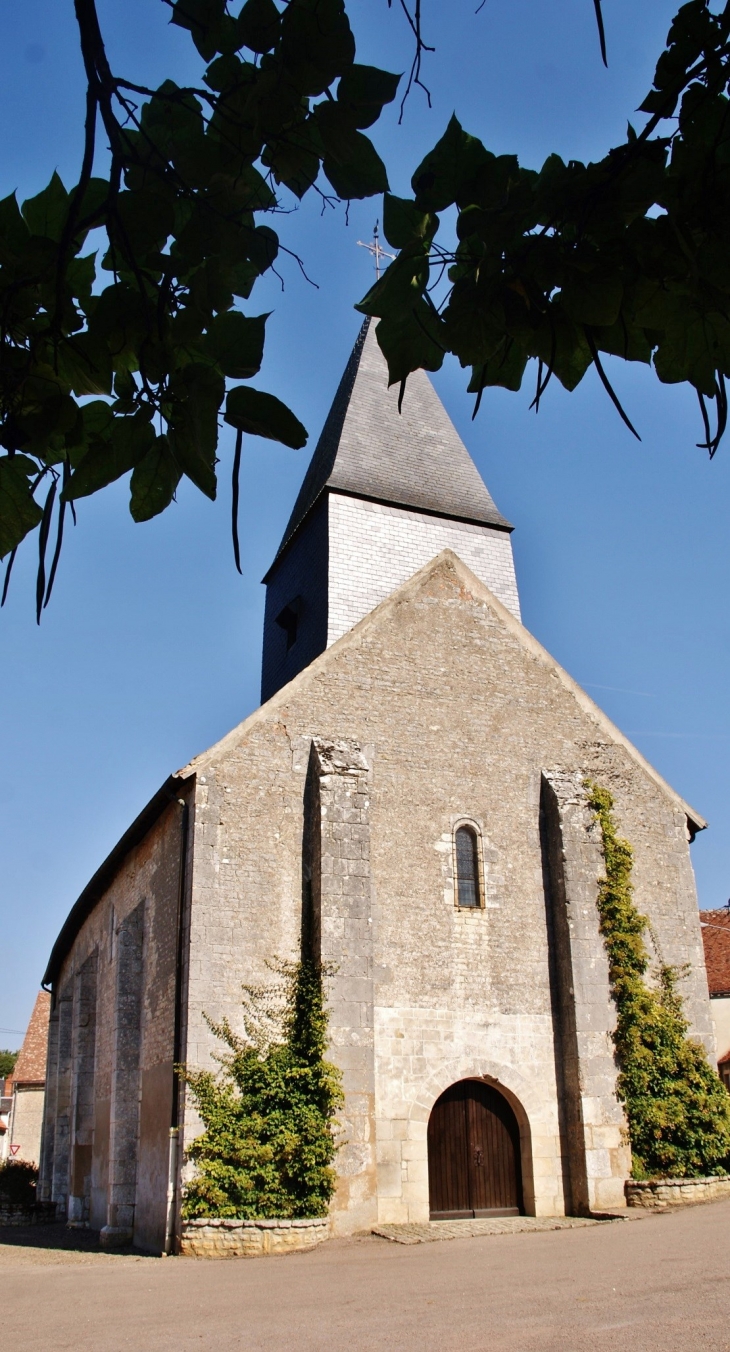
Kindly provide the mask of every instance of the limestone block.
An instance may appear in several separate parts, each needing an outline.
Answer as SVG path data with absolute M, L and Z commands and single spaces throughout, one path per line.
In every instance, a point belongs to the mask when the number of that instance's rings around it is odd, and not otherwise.
M 631 1207 L 641 1207 L 660 1210 L 672 1207 L 698 1203 L 730 1197 L 730 1177 L 709 1176 L 704 1178 L 688 1179 L 663 1179 L 644 1181 L 628 1180 L 625 1187 L 626 1204 Z
M 402 1198 L 385 1197 L 379 1193 L 378 1202 L 378 1222 L 385 1224 L 402 1224 L 409 1222 L 409 1208 Z
M 197 1218 L 182 1223 L 179 1252 L 184 1255 L 202 1258 L 256 1257 L 310 1249 L 327 1239 L 330 1233 L 330 1223 L 328 1218 L 280 1220 L 248 1220 L 205 1218 Z
M 400 1161 L 394 1162 L 378 1163 L 377 1168 L 377 1191 L 378 1197 L 393 1197 L 402 1195 L 402 1175 Z

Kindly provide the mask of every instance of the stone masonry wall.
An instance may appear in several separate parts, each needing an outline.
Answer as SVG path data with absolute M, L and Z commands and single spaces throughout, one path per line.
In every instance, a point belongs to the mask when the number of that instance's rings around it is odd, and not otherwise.
M 91 1171 L 93 1151 L 93 1133 L 95 1109 L 96 1016 L 97 994 L 98 952 L 96 948 L 81 966 L 76 977 L 74 1022 L 76 1030 L 74 1054 L 73 1123 L 71 1150 L 70 1189 L 68 1221 L 84 1225 L 89 1220 L 91 1195 Z
M 445 519 L 352 497 L 331 493 L 329 497 L 329 593 L 327 643 L 328 647 L 445 548 L 453 549 L 515 617 L 521 618 L 510 533 L 502 530 Z
M 373 942 L 370 875 L 370 766 L 363 750 L 356 742 L 329 742 L 319 739 L 312 742 L 311 763 L 318 780 L 309 829 L 317 835 L 312 882 L 314 926 L 321 961 L 333 970 L 329 985 L 330 1039 L 343 1074 L 345 1102 L 340 1125 L 344 1140 L 337 1160 L 338 1190 L 334 1205 L 342 1229 L 365 1229 L 377 1220 L 376 1184 L 373 1004 Z
M 145 898 L 119 923 L 116 934 L 117 951 L 114 1014 L 112 1080 L 109 1149 L 108 1219 L 101 1231 L 102 1239 L 130 1242 L 134 1236 L 139 1130 L 140 1079 L 142 1043 L 142 1004 L 144 981 Z
M 606 874 L 600 827 L 589 807 L 581 771 L 569 774 L 546 771 L 543 778 L 543 808 L 547 823 L 547 905 L 553 913 L 551 925 L 559 987 L 558 996 L 564 1121 L 564 1155 L 568 1164 L 572 1210 L 578 1214 L 624 1206 L 624 1180 L 630 1169 L 630 1151 L 627 1144 L 627 1122 L 616 1094 L 617 1068 L 611 1035 L 616 1025 L 616 1012 L 609 988 L 608 960 L 601 933 L 597 903 L 599 879 Z
M 529 635 L 452 555 L 445 554 L 379 607 L 260 710 L 190 767 L 197 774 L 194 878 L 192 886 L 188 1056 L 192 1064 L 211 1065 L 217 1045 L 202 1015 L 228 1018 L 241 1031 L 241 983 L 270 980 L 267 959 L 297 956 L 301 940 L 305 787 L 312 739 L 372 747 L 369 798 L 377 1213 L 383 1222 L 428 1219 L 427 1121 L 437 1096 L 455 1080 L 476 1075 L 499 1087 L 512 1104 L 520 1122 L 526 1206 L 539 1215 L 561 1214 L 565 1207 L 563 1130 L 558 1109 L 555 1032 L 540 822 L 541 782 L 545 769 L 592 776 L 614 793 L 619 826 L 635 848 L 636 905 L 650 917 L 666 961 L 691 964 L 682 988 L 695 1032 L 712 1043 L 697 907 L 683 805 Z M 453 904 L 453 829 L 465 816 L 477 824 L 482 836 L 486 890 L 485 908 L 462 912 Z M 185 1128 L 188 1139 L 199 1127 L 189 1113 Z M 347 1213 L 338 1213 L 336 1228 L 347 1229 Z
M 95 1230 L 116 1223 L 110 1203 L 134 1208 L 134 1243 L 159 1252 L 165 1241 L 171 1101 L 178 900 L 181 836 L 181 807 L 172 801 L 145 839 L 129 853 L 105 894 L 82 925 L 61 972 L 49 1033 L 48 1104 L 44 1136 L 43 1177 L 48 1179 L 47 1192 L 65 1208 L 74 1173 L 79 1190 L 71 1210 L 75 1219 L 87 1219 Z M 126 1075 L 117 997 L 120 959 L 127 946 L 129 921 L 142 903 L 144 911 L 139 1028 L 130 1057 L 139 1056 L 138 1075 Z M 89 977 L 95 967 L 96 979 L 93 1067 L 91 1052 L 93 994 Z M 133 994 L 128 972 L 122 983 L 122 1000 Z M 132 1189 L 131 1160 L 136 1154 L 136 1188 Z M 116 1121 L 116 1165 L 112 1140 L 112 1120 Z M 123 1199 L 118 1189 L 123 1180 L 129 1191 Z M 144 1169 L 139 1162 L 139 1142 L 144 1156 Z M 115 1092 L 116 1071 L 121 1077 Z

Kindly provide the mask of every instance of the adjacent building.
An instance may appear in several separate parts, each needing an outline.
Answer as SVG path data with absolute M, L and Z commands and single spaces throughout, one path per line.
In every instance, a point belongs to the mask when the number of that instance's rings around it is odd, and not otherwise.
M 725 907 L 700 913 L 712 1017 L 717 1048 L 718 1070 L 723 1081 L 730 1091 L 730 903 Z
M 18 1057 L 10 1077 L 6 1078 L 2 1103 L 7 1128 L 0 1139 L 0 1157 L 39 1164 L 41 1155 L 41 1138 L 43 1126 L 49 1020 L 51 997 L 47 991 L 40 991 L 37 997 Z

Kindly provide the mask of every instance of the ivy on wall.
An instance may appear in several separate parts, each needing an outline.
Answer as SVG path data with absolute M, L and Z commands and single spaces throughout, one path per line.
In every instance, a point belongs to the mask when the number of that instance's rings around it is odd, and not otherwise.
M 710 1064 L 700 1042 L 687 1036 L 689 1027 L 677 985 L 683 971 L 660 962 L 654 986 L 644 982 L 650 959 L 643 939 L 649 923 L 634 905 L 632 880 L 633 852 L 629 843 L 618 835 L 613 811 L 614 799 L 607 789 L 588 782 L 588 801 L 601 827 L 606 874 L 599 884 L 598 905 L 601 929 L 608 956 L 610 986 L 617 1010 L 617 1026 L 613 1036 L 619 1068 L 617 1091 L 626 1109 L 632 1153 L 633 1178 L 702 1176 L 730 1166 L 730 1097 Z
M 316 1217 L 325 1215 L 337 1182 L 333 1164 L 337 1148 L 334 1117 L 343 1100 L 340 1069 L 325 1059 L 328 1023 L 323 990 L 323 968 L 312 960 L 275 966 L 282 983 L 275 988 L 244 988 L 244 1039 L 234 1033 L 227 1020 L 209 1026 L 229 1049 L 218 1057 L 221 1072 L 181 1070 L 206 1129 L 187 1150 L 187 1158 L 196 1165 L 195 1177 L 184 1190 L 183 1217 L 264 1218 Z

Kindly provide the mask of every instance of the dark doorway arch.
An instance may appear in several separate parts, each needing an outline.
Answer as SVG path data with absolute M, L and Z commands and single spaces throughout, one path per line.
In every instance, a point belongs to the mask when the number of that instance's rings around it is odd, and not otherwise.
M 445 1219 L 522 1214 L 523 1208 L 519 1128 L 514 1112 L 504 1096 L 483 1081 L 468 1079 L 451 1085 L 434 1104 L 428 1123 L 428 1149 L 430 1214 L 432 1219 Z

